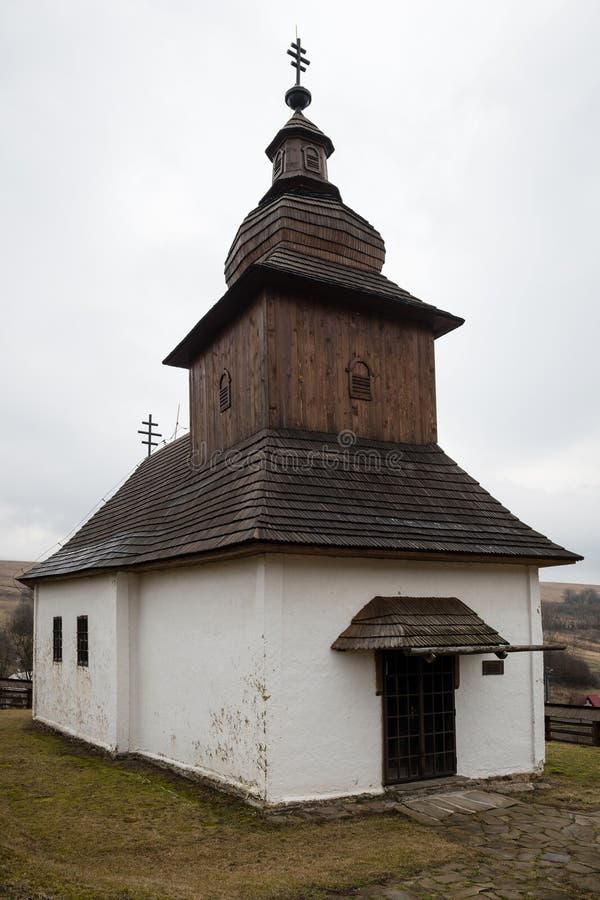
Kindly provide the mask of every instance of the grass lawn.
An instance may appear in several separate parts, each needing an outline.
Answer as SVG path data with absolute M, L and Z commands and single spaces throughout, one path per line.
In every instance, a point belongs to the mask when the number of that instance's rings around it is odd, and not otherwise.
M 544 781 L 550 782 L 551 788 L 539 793 L 539 802 L 550 803 L 558 805 L 570 805 L 600 808 L 600 748 L 552 741 L 546 743 L 546 760 Z
M 28 711 L 0 710 L 0 896 L 12 900 L 31 898 L 110 898 L 126 900 L 141 898 L 319 898 L 327 891 L 347 892 L 350 888 L 410 874 L 432 863 L 438 864 L 460 855 L 462 848 L 399 816 L 373 816 L 320 824 L 272 825 L 242 803 L 187 780 L 133 760 L 111 760 L 54 735 L 34 728 Z

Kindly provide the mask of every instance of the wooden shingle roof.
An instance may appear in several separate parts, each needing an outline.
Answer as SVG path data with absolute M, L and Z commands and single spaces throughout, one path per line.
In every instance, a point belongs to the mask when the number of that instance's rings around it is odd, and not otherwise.
M 335 197 L 320 196 L 284 192 L 251 211 L 241 224 L 232 243 L 225 262 L 225 279 L 230 288 L 249 266 L 277 247 L 283 247 L 356 269 L 380 273 L 385 259 L 385 245 L 380 233 L 364 218 Z
M 341 650 L 403 649 L 434 648 L 437 652 L 457 646 L 467 647 L 473 650 L 495 646 L 508 646 L 508 642 L 492 627 L 486 623 L 469 607 L 457 598 L 449 597 L 388 597 L 376 596 L 352 618 L 351 623 L 332 644 L 332 649 Z
M 295 111 L 292 116 L 280 130 L 266 149 L 265 152 L 270 161 L 273 161 L 274 156 L 278 148 L 288 136 L 296 135 L 305 136 L 323 145 L 328 158 L 334 151 L 334 147 L 330 138 L 317 126 L 311 121 L 300 111 Z
M 269 253 L 259 261 L 262 269 L 274 269 L 324 284 L 329 284 L 372 295 L 407 302 L 421 308 L 426 306 L 431 309 L 435 308 L 419 299 L 380 273 L 365 271 L 318 258 L 283 247 L 279 247 Z
M 579 558 L 519 521 L 435 444 L 409 445 L 360 440 L 353 446 L 341 447 L 335 435 L 287 430 L 264 430 L 202 465 L 192 459 L 189 435 L 179 439 L 145 460 L 110 500 L 52 557 L 28 570 L 24 581 L 196 557 L 233 548 L 274 549 L 310 548 L 434 558 L 473 558 L 555 564 L 575 562 Z
M 423 322 L 431 328 L 435 337 L 446 334 L 463 324 L 463 319 L 417 298 L 380 273 L 366 271 L 335 263 L 279 246 L 266 252 L 259 261 L 249 266 L 238 280 L 200 320 L 164 360 L 165 365 L 189 368 L 197 356 L 240 311 L 253 300 L 259 290 L 267 286 L 304 293 L 312 299 L 381 314 L 384 318 L 398 318 Z

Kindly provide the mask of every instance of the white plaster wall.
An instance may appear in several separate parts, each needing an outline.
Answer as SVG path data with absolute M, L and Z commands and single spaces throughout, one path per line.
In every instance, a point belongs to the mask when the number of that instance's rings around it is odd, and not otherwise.
M 536 571 L 523 566 L 451 564 L 273 555 L 268 557 L 265 608 L 270 611 L 269 647 L 278 647 L 277 626 L 281 634 L 279 656 L 269 656 L 269 763 L 268 798 L 272 803 L 382 790 L 382 700 L 376 694 L 374 654 L 330 651 L 330 645 L 361 607 L 376 595 L 457 596 L 513 643 L 542 642 Z M 524 653 L 507 657 L 504 676 L 481 676 L 482 656 L 461 657 L 461 684 L 456 693 L 456 718 L 458 774 L 472 777 L 531 771 L 541 765 L 543 758 L 542 654 Z
M 110 750 L 117 748 L 117 690 L 116 679 L 117 637 L 117 582 L 125 576 L 104 575 L 47 583 L 43 582 L 36 588 L 34 695 L 35 700 L 34 717 L 65 732 Z M 88 615 L 89 667 L 77 666 L 76 641 L 76 620 L 79 615 Z M 62 616 L 63 644 L 63 660 L 59 663 L 53 663 L 53 616 Z
M 382 700 L 376 694 L 374 654 L 331 651 L 330 644 L 374 595 L 458 596 L 514 644 L 542 642 L 537 571 L 523 566 L 442 564 L 273 554 L 142 574 L 93 577 L 39 585 L 36 594 L 35 718 L 111 750 L 129 750 L 221 780 L 271 803 L 382 791 Z M 461 657 L 461 682 L 456 694 L 458 774 L 472 777 L 533 771 L 544 761 L 542 654 L 524 653 L 507 657 L 504 676 L 481 676 L 481 656 Z M 90 668 L 76 666 L 76 617 L 89 615 Z M 52 616 L 63 616 L 63 663 L 52 663 Z
M 152 758 L 190 769 L 264 798 L 266 786 L 266 708 L 264 616 L 264 558 L 256 557 L 249 560 L 227 561 L 139 575 L 137 598 L 132 606 L 131 651 L 131 749 Z

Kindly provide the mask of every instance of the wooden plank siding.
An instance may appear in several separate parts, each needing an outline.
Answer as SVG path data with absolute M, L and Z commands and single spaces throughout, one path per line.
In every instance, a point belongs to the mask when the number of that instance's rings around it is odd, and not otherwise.
M 390 320 L 316 301 L 305 295 L 290 296 L 273 288 L 261 292 L 253 304 L 201 353 L 190 368 L 190 418 L 194 449 L 203 446 L 210 452 L 228 448 L 263 428 L 287 428 L 334 433 L 349 429 L 360 438 L 409 443 L 430 443 L 436 440 L 434 339 L 431 329 L 422 324 Z M 358 357 L 368 365 L 372 374 L 372 400 L 350 398 L 347 366 Z M 231 373 L 231 407 L 220 413 L 218 398 L 219 380 L 225 369 Z
M 230 323 L 195 361 L 191 367 L 189 377 L 190 399 L 190 427 L 194 451 L 202 447 L 210 453 L 218 449 L 225 449 L 266 426 L 267 417 L 265 331 L 264 294 L 260 294 L 242 316 Z M 218 399 L 220 377 L 226 369 L 231 375 L 231 406 L 224 411 L 220 411 Z
M 426 326 L 389 320 L 357 313 L 346 308 L 316 303 L 300 296 L 294 297 L 271 290 L 266 301 L 267 325 L 267 351 L 269 359 L 269 428 L 285 427 L 332 433 L 350 429 L 359 437 L 377 440 L 417 443 L 427 443 L 436 441 L 434 335 Z M 372 397 L 371 401 L 350 399 L 347 367 L 356 357 L 366 362 L 372 373 Z

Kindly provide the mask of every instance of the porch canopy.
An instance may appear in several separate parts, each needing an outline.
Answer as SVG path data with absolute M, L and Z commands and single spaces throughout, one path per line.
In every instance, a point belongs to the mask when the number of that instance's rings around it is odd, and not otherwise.
M 564 645 L 555 644 L 525 645 L 512 645 L 462 601 L 454 597 L 388 597 L 376 596 L 355 615 L 350 624 L 332 644 L 332 649 L 341 651 L 354 650 L 384 650 L 401 649 L 408 655 L 417 655 L 432 658 L 438 655 L 494 653 L 502 659 L 510 652 L 558 649 L 564 649 Z

